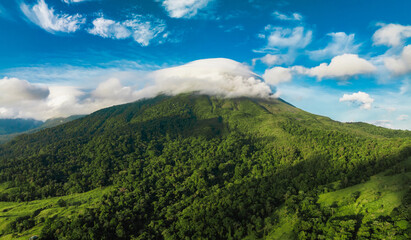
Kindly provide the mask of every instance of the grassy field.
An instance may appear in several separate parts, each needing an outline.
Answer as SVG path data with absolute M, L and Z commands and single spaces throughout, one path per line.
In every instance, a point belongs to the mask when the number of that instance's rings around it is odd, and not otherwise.
M 51 218 L 58 216 L 64 216 L 68 217 L 79 214 L 86 208 L 93 207 L 98 201 L 104 193 L 108 192 L 112 188 L 104 188 L 100 189 L 96 189 L 85 193 L 73 194 L 68 196 L 58 197 L 41 200 L 26 202 L 0 202 L 0 239 L 28 239 L 34 235 L 39 235 L 43 226 L 44 219 Z M 4 234 L 9 224 L 15 221 L 20 217 L 24 217 L 25 216 L 35 216 L 36 226 L 26 231 L 24 231 L 18 234 Z M 57 203 L 62 198 L 68 206 L 62 207 Z M 5 185 L 3 183 L 0 187 L 0 191 L 7 190 Z
M 318 201 L 321 205 L 328 206 L 335 205 L 335 216 L 357 215 L 361 213 L 364 217 L 363 221 L 368 221 L 376 218 L 382 215 L 389 215 L 393 209 L 399 206 L 404 196 L 411 185 L 411 158 L 394 167 L 398 169 L 403 169 L 401 173 L 394 174 L 392 168 L 382 173 L 373 176 L 367 182 L 332 192 L 321 194 Z
M 381 216 L 386 216 L 390 215 L 393 209 L 401 205 L 401 202 L 406 193 L 411 186 L 411 158 L 383 172 L 373 176 L 366 182 L 342 189 L 326 193 L 319 195 L 318 203 L 325 207 L 332 207 L 334 212 L 333 218 L 338 217 L 357 215 L 363 215 L 362 222 L 369 222 Z M 295 239 L 293 229 L 298 220 L 295 214 L 288 214 L 286 207 L 282 207 L 276 213 L 280 218 L 280 222 L 273 229 L 266 239 Z M 406 229 L 411 227 L 407 221 L 402 221 L 396 224 L 402 224 L 401 228 Z
M 294 227 L 298 220 L 298 217 L 294 214 L 289 214 L 287 211 L 286 207 L 282 206 L 277 212 L 278 216 L 280 216 L 280 221 L 271 231 L 266 239 L 280 240 L 285 239 L 295 239 L 295 235 L 293 231 Z

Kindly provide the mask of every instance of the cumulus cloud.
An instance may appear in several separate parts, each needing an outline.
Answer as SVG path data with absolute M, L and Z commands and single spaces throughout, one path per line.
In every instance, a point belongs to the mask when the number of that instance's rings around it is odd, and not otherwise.
M 308 69 L 306 68 L 300 68 L 299 71 L 300 73 L 316 77 L 320 80 L 323 78 L 335 78 L 346 79 L 353 76 L 361 74 L 367 74 L 375 72 L 377 70 L 375 66 L 371 63 L 366 60 L 359 57 L 355 54 L 344 54 L 339 56 L 334 57 L 329 64 L 323 63 L 316 67 Z
M 388 57 L 384 59 L 384 63 L 385 67 L 395 74 L 399 75 L 404 74 L 411 72 L 411 45 L 407 45 L 409 46 L 404 47 L 400 56 L 396 57 Z
M 4 107 L 0 107 L 0 119 L 8 118 L 11 119 L 9 118 L 13 118 L 17 115 L 16 114 L 13 110 L 13 109 L 6 108 Z
M 45 93 L 40 94 L 36 92 L 29 95 L 26 90 L 24 95 L 21 94 L 22 90 L 18 91 L 20 97 L 12 99 L 9 95 L 3 95 L 0 99 L 0 118 L 33 118 L 43 120 L 55 117 L 65 117 L 77 114 L 88 114 L 102 108 L 134 101 L 142 97 L 137 95 L 137 91 L 132 89 L 131 87 L 123 86 L 119 79 L 111 78 L 97 85 L 95 90 L 91 91 L 85 90 L 78 87 L 70 86 L 52 86 L 42 89 Z M 3 102 L 3 98 L 7 98 L 7 103 Z
M 4 105 L 11 104 L 22 101 L 28 101 L 45 99 L 49 94 L 49 89 L 46 87 L 29 83 L 28 81 L 22 80 L 15 78 L 10 78 L 4 77 L 6 78 L 0 79 L 0 104 Z
M 48 7 L 44 0 L 38 0 L 38 2 L 32 6 L 30 6 L 24 3 L 21 4 L 21 10 L 30 21 L 47 31 L 51 33 L 60 32 L 64 32 L 69 33 L 77 31 L 86 20 L 84 17 L 79 14 L 73 15 L 66 14 L 60 13 L 62 14 L 55 13 L 54 9 Z
M 79 88 L 70 86 L 54 86 L 50 87 L 50 94 L 45 103 L 44 109 L 46 117 L 67 116 L 77 114 L 87 114 L 93 112 L 102 108 L 125 103 L 134 101 L 140 98 L 132 88 L 127 86 L 123 86 L 118 78 L 111 78 L 100 83 L 94 91 L 89 92 Z
M 189 18 L 193 17 L 197 14 L 199 10 L 204 8 L 213 0 L 162 0 L 162 5 L 168 13 L 170 17 L 175 18 Z
M 278 11 L 275 11 L 273 14 L 277 19 L 285 21 L 301 21 L 303 16 L 298 13 L 293 13 L 289 15 L 287 15 Z
M 359 49 L 360 44 L 355 44 L 354 40 L 355 36 L 356 35 L 352 34 L 347 35 L 346 33 L 342 32 L 337 32 L 333 33 L 328 34 L 332 39 L 327 46 L 323 49 L 308 52 L 311 59 L 318 60 L 324 59 L 347 53 L 354 53 L 358 52 L 358 47 Z
M 93 28 L 86 30 L 91 34 L 96 35 L 104 38 L 121 39 L 125 39 L 131 37 L 142 46 L 148 46 L 152 40 L 160 34 L 165 31 L 166 26 L 162 21 L 158 20 L 151 21 L 144 19 L 141 15 L 136 15 L 134 19 L 128 20 L 122 22 L 118 22 L 102 17 L 93 20 Z M 167 37 L 164 34 L 163 37 Z
M 392 47 L 395 47 L 400 45 L 403 44 L 404 40 L 411 37 L 411 26 L 405 26 L 398 24 L 382 24 L 380 23 L 381 28 L 376 31 L 373 36 L 373 41 L 375 45 L 384 45 Z
M 83 114 L 84 112 L 82 108 L 85 107 L 90 107 L 83 103 L 82 102 L 83 99 L 91 100 L 87 98 L 88 93 L 76 87 L 70 86 L 49 86 L 50 92 L 48 98 L 44 101 L 38 102 L 36 107 L 42 111 L 43 118 L 47 118 L 61 116 L 67 116 L 75 114 Z M 30 110 L 23 109 L 22 113 L 26 114 L 30 114 Z M 90 113 L 91 112 L 97 109 L 90 109 Z
M 332 59 L 330 63 L 323 63 L 316 67 L 311 68 L 307 68 L 302 66 L 294 66 L 286 68 L 282 67 L 276 67 L 266 70 L 263 76 L 266 82 L 272 85 L 277 85 L 282 82 L 288 82 L 292 80 L 292 76 L 297 74 L 302 75 L 307 75 L 312 77 L 316 77 L 318 80 L 322 80 L 324 78 L 336 78 L 340 80 L 346 80 L 351 77 L 362 74 L 369 74 L 375 72 L 377 69 L 373 64 L 364 59 L 358 57 L 358 55 L 352 54 L 342 54 L 344 55 L 337 56 Z M 257 59 L 253 59 L 254 64 Z
M 359 106 L 363 109 L 371 109 L 371 106 L 374 101 L 374 99 L 370 97 L 367 93 L 359 91 L 359 92 L 351 94 L 344 94 L 339 100 L 340 102 L 344 102 L 346 101 L 356 103 L 361 105 Z
M 267 69 L 263 75 L 264 81 L 271 85 L 277 85 L 282 82 L 287 82 L 291 81 L 292 78 L 291 69 L 287 68 L 279 67 L 273 67 L 275 68 Z
M 131 101 L 138 98 L 138 97 L 131 87 L 125 86 L 122 85 L 119 79 L 115 78 L 111 78 L 106 81 L 98 85 L 98 86 L 92 93 L 92 95 L 95 99 L 109 101 L 113 104 L 117 104 L 129 101 Z

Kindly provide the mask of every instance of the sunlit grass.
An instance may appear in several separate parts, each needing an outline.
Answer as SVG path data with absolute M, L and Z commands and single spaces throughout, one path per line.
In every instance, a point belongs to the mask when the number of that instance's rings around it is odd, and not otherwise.
M 48 218 L 59 217 L 71 217 L 82 213 L 86 208 L 93 207 L 100 200 L 103 195 L 112 189 L 110 186 L 106 188 L 97 189 L 84 193 L 72 194 L 67 196 L 50 198 L 46 199 L 27 202 L 0 202 L 0 233 L 5 231 L 8 225 L 19 217 L 28 216 L 33 215 L 36 211 L 40 213 L 35 218 L 36 226 L 19 234 L 9 234 L 0 237 L 0 239 L 27 239 L 34 235 L 40 235 L 41 230 L 43 227 L 43 220 Z M 61 199 L 67 202 L 67 207 L 60 207 L 57 203 Z

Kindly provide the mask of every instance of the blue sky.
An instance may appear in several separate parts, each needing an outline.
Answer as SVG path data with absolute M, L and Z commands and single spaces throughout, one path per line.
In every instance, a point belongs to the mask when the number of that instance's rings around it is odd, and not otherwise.
M 252 94 L 262 96 L 269 91 L 298 107 L 313 113 L 327 116 L 339 121 L 362 121 L 392 128 L 411 129 L 411 20 L 409 13 L 411 2 L 407 0 L 375 1 L 356 0 L 338 1 L 312 0 L 276 1 L 254 0 L 122 0 L 3 0 L 0 4 L 0 118 L 28 118 L 45 119 L 55 117 L 89 113 L 100 108 L 131 101 L 144 97 L 149 97 L 159 92 L 178 93 L 182 91 L 199 90 L 206 93 L 233 96 Z

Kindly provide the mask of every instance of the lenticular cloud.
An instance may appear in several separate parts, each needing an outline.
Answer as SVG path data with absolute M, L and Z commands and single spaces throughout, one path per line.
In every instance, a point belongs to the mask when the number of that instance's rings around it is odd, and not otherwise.
M 251 97 L 261 97 L 266 98 L 272 95 L 270 87 L 256 74 L 250 71 L 248 67 L 238 62 L 229 59 L 219 58 L 214 59 L 206 59 L 194 61 L 184 65 L 176 67 L 168 68 L 156 71 L 150 74 L 154 84 L 141 90 L 139 94 L 149 96 L 155 93 L 163 93 L 173 95 L 186 92 L 198 92 L 202 94 L 214 95 L 226 97 L 238 97 L 242 96 Z

